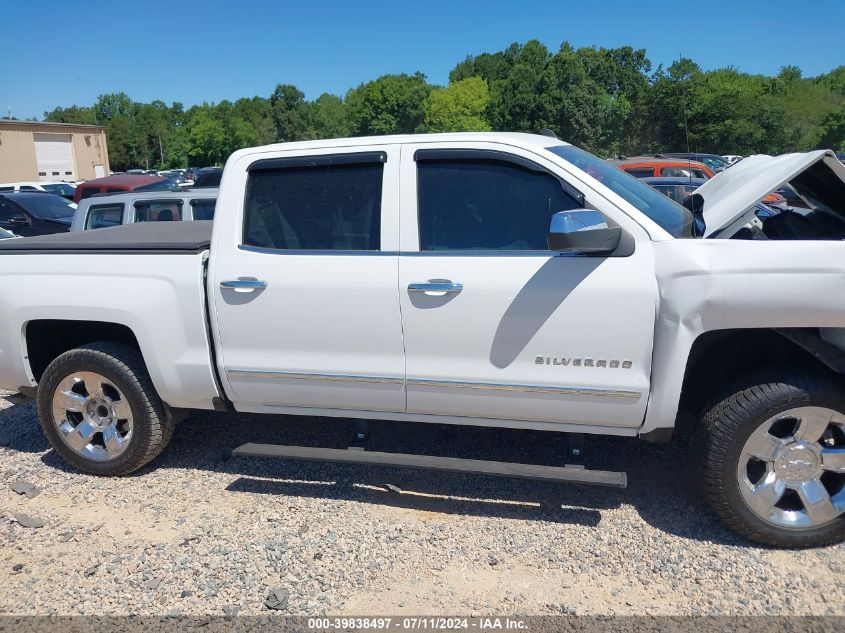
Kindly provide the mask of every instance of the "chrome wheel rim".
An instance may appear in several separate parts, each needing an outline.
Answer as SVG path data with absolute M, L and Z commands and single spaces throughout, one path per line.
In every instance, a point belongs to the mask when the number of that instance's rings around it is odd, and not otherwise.
M 55 391 L 53 398 L 53 419 L 64 444 L 83 457 L 97 461 L 108 461 L 116 458 L 125 451 L 131 440 L 133 428 L 133 418 L 131 409 L 125 396 L 109 379 L 95 372 L 76 372 L 63 379 Z
M 740 490 L 745 503 L 757 516 L 778 527 L 798 530 L 816 528 L 833 522 L 845 512 L 845 415 L 824 407 L 807 406 L 790 409 L 769 418 L 750 435 L 741 452 L 737 471 Z

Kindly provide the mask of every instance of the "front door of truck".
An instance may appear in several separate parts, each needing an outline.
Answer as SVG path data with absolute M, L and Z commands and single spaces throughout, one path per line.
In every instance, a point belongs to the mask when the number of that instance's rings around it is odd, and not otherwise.
M 546 238 L 552 213 L 593 204 L 588 196 L 553 172 L 555 164 L 518 148 L 422 145 L 403 146 L 402 249 L 399 265 L 399 285 L 406 353 L 407 407 L 408 413 L 524 421 L 546 429 L 551 424 L 633 427 L 641 425 L 647 401 L 657 292 L 650 246 L 644 231 L 636 226 L 632 251 L 609 257 L 561 256 L 546 249 Z
M 264 158 L 240 159 L 248 164 L 229 170 L 228 192 L 237 192 L 228 199 L 225 186 L 218 201 L 208 289 L 213 305 L 212 323 L 217 330 L 218 362 L 227 392 L 239 409 L 263 411 L 281 407 L 303 407 L 404 412 L 404 355 L 398 299 L 398 189 L 399 149 L 393 146 L 375 146 L 353 151 L 342 148 L 309 153 L 276 152 Z

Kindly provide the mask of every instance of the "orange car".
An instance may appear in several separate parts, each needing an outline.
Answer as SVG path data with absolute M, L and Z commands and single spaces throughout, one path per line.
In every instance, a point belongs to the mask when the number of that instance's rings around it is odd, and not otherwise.
M 655 177 L 688 177 L 709 179 L 715 175 L 707 166 L 699 162 L 680 159 L 659 158 L 642 156 L 609 161 L 614 165 L 638 178 Z

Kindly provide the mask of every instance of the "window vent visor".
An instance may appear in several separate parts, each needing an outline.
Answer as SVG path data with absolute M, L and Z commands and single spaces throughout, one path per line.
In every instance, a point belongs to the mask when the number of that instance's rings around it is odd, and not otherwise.
M 286 157 L 260 160 L 253 163 L 246 170 L 251 173 L 265 171 L 273 171 L 283 169 L 319 167 L 355 164 L 360 165 L 385 163 L 387 159 L 386 152 L 377 151 L 373 152 L 363 152 L 308 156 Z

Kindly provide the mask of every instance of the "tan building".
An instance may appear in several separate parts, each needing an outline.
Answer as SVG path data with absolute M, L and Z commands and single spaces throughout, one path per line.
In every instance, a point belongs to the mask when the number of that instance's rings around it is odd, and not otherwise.
M 66 181 L 87 180 L 108 175 L 110 171 L 105 131 L 103 126 L 9 120 L 1 119 L 0 124 L 0 183 L 27 181 Z

